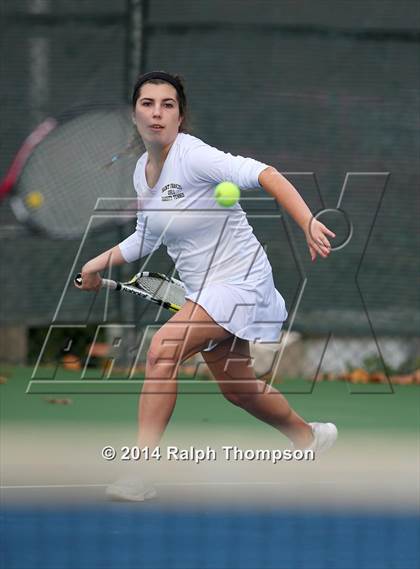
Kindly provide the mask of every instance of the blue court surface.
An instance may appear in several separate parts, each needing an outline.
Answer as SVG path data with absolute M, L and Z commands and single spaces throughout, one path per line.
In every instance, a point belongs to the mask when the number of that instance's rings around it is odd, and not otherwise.
M 329 513 L 290 511 L 227 510 L 211 508 L 164 509 L 159 506 L 147 506 L 135 504 L 110 504 L 97 508 L 9 508 L 3 510 L 1 531 L 2 569 L 195 569 L 199 568 L 218 569 L 416 569 L 420 566 L 419 547 L 419 518 L 413 514 L 396 513 Z

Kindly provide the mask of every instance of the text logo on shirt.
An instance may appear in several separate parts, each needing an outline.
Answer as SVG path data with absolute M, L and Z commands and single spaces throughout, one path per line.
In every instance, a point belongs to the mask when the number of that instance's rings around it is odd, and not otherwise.
M 161 190 L 161 196 L 162 201 L 167 201 L 176 200 L 184 197 L 183 189 L 181 185 L 175 183 L 171 183 L 164 186 Z

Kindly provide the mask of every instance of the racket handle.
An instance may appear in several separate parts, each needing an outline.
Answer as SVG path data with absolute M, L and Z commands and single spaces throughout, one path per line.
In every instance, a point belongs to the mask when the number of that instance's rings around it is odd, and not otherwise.
M 108 279 L 102 279 L 101 286 L 102 288 L 106 288 L 114 290 L 120 290 L 121 286 L 118 282 Z M 82 278 L 81 273 L 78 273 L 74 279 L 75 283 L 79 286 L 82 286 Z
M 120 283 L 110 279 L 102 279 L 101 287 L 103 288 L 107 288 L 113 290 L 120 290 L 121 286 Z

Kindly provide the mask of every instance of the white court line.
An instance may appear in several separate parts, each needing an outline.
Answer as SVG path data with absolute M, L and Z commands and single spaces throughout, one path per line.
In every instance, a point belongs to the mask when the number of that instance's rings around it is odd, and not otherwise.
M 82 484 L 56 485 L 53 484 L 49 485 L 8 485 L 0 486 L 0 490 L 13 490 L 17 489 L 22 490 L 32 489 L 36 489 L 73 488 L 77 488 L 100 487 L 105 487 L 107 484 Z
M 290 482 L 262 482 L 255 481 L 251 482 L 186 482 L 154 483 L 154 486 L 161 487 L 170 487 L 177 486 L 181 487 L 202 486 L 290 486 Z M 109 484 L 77 484 L 59 485 L 52 484 L 48 485 L 6 485 L 0 486 L 0 490 L 18 490 L 35 489 L 84 488 L 90 488 L 95 487 L 100 488 L 107 487 Z M 305 482 L 305 486 L 310 484 L 313 485 L 335 484 L 338 482 L 332 481 L 316 481 L 311 482 Z

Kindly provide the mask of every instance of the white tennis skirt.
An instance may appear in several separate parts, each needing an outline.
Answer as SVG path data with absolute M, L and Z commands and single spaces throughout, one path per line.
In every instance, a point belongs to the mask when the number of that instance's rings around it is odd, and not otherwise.
M 237 337 L 254 342 L 275 342 L 279 340 L 282 327 L 288 315 L 283 297 L 275 288 L 271 272 L 259 281 L 243 282 L 239 284 L 227 283 L 213 283 L 199 291 L 188 294 L 186 298 L 202 306 L 215 322 Z

